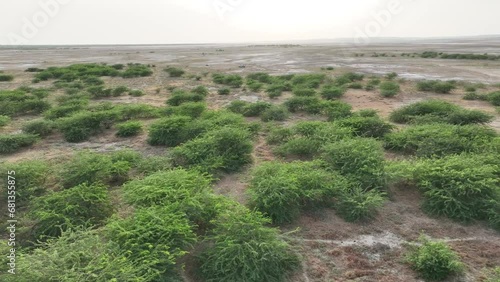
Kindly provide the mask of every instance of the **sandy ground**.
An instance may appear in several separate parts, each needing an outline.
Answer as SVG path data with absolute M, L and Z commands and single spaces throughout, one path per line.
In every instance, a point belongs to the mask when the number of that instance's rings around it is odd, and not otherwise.
M 15 76 L 15 81 L 7 83 L 0 83 L 0 89 L 14 89 L 20 86 L 31 84 L 32 74 L 23 71 L 29 67 L 59 66 L 87 62 L 125 63 L 135 62 L 155 65 L 152 77 L 134 79 L 106 78 L 106 83 L 111 86 L 122 85 L 146 91 L 144 97 L 131 97 L 127 96 L 102 100 L 117 103 L 145 103 L 158 106 L 162 106 L 171 93 L 166 88 L 174 86 L 188 88 L 206 84 L 211 92 L 207 100 L 210 108 L 221 108 L 234 99 L 271 101 L 265 94 L 239 90 L 228 96 L 220 96 L 216 94 L 218 88 L 212 83 L 208 72 L 224 72 L 245 73 L 263 71 L 273 74 L 316 72 L 322 67 L 333 66 L 336 70 L 327 74 L 333 75 L 346 71 L 355 71 L 370 74 L 382 74 L 394 71 L 407 80 L 402 82 L 402 93 L 392 99 L 382 98 L 377 93 L 350 89 L 342 99 L 352 105 L 354 109 L 375 109 L 385 118 L 393 110 L 410 103 L 430 98 L 444 99 L 470 109 L 478 109 L 495 114 L 495 108 L 483 101 L 463 101 L 463 90 L 456 90 L 452 93 L 443 95 L 417 92 L 414 83 L 414 79 L 451 79 L 490 84 L 480 93 L 498 89 L 494 84 L 500 83 L 500 61 L 476 61 L 386 57 L 370 57 L 375 52 L 393 54 L 431 50 L 454 52 L 494 53 L 500 51 L 499 47 L 476 43 L 434 45 L 424 44 L 376 45 L 355 48 L 339 45 L 323 45 L 288 47 L 267 47 L 195 45 L 183 46 L 124 46 L 0 49 L 0 69 Z M 390 187 L 390 199 L 373 221 L 361 223 L 347 223 L 329 210 L 319 213 L 305 213 L 296 224 L 283 227 L 284 238 L 292 244 L 303 258 L 303 268 L 289 280 L 294 282 L 347 281 L 420 281 L 403 261 L 403 255 L 409 242 L 416 240 L 421 232 L 433 237 L 447 241 L 467 265 L 466 274 L 461 278 L 453 278 L 448 281 L 481 281 L 481 274 L 484 269 L 500 265 L 500 234 L 479 223 L 465 226 L 442 218 L 430 218 L 419 209 L 421 201 L 418 193 L 408 187 Z M 85 142 L 73 144 L 62 141 L 62 137 L 56 134 L 19 153 L 0 157 L 0 161 L 17 161 L 25 159 L 46 159 L 72 154 L 75 150 L 86 149 L 98 151 L 111 151 L 124 148 L 132 148 L 148 155 L 164 154 L 165 149 L 146 145 L 147 132 L 130 139 L 114 137 L 114 131 L 108 131 Z M 215 186 L 216 193 L 227 195 L 243 203 L 247 201 L 246 190 L 249 177 L 249 170 L 236 174 L 223 176 Z M 273 153 L 260 135 L 255 142 L 254 165 L 274 159 Z M 176 65 L 186 69 L 188 73 L 202 75 L 201 82 L 186 78 L 174 79 L 161 70 L 168 65 Z M 7 127 L 0 129 L 0 133 L 18 133 L 21 125 L 34 117 L 15 118 Z M 498 113 L 490 126 L 500 131 L 500 120 Z M 287 93 L 272 103 L 280 103 L 291 95 Z M 312 118 L 309 116 L 294 116 L 294 120 Z M 365 57 L 354 57 L 354 53 L 364 53 Z M 43 82 L 39 86 L 50 86 L 52 82 Z M 186 276 L 187 281 L 194 281 Z

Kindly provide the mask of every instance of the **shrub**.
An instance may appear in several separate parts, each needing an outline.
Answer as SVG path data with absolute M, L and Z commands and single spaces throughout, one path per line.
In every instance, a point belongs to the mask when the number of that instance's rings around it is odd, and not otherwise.
M 344 219 L 351 222 L 366 219 L 373 218 L 377 213 L 377 209 L 381 207 L 384 204 L 385 200 L 382 193 L 377 190 L 365 190 L 358 186 L 351 187 L 346 187 L 340 190 L 337 197 L 337 201 L 335 207 L 338 214 Z
M 110 281 L 152 281 L 157 277 L 151 272 L 148 264 L 140 261 L 133 261 L 127 260 L 124 252 L 120 250 L 117 246 L 107 241 L 97 232 L 93 230 L 80 228 L 75 230 L 68 230 L 63 232 L 59 238 L 55 239 L 50 239 L 46 242 L 42 243 L 30 253 L 17 253 L 16 261 L 19 271 L 14 275 L 10 275 L 3 277 L 4 281 L 77 281 L 88 282 L 95 281 L 99 282 Z M 21 280 L 17 278 L 12 278 L 15 276 L 23 276 Z
M 184 103 L 189 102 L 200 102 L 204 100 L 206 96 L 194 93 L 188 93 L 184 91 L 180 90 L 174 90 L 171 97 L 168 99 L 166 103 L 171 106 L 178 106 Z
M 228 75 L 220 74 L 213 74 L 212 77 L 213 77 L 213 81 L 214 83 L 226 85 L 234 88 L 238 88 L 242 86 L 243 82 L 243 78 L 239 75 L 233 74 L 226 74 Z
M 156 118 L 161 116 L 159 108 L 146 104 L 119 104 L 113 106 L 111 113 L 115 114 L 118 121 L 124 121 L 132 119 L 143 119 Z
M 382 82 L 379 86 L 380 92 L 383 97 L 392 97 L 396 95 L 400 92 L 400 87 L 397 83 L 390 81 L 384 81 L 386 82 Z
M 140 90 L 134 89 L 135 90 L 130 90 L 129 93 L 129 95 L 136 97 L 144 96 L 145 94 L 144 92 Z
M 500 106 L 500 91 L 498 92 L 496 92 L 490 93 L 486 95 L 486 99 L 492 104 L 495 106 Z
M 175 115 L 182 116 L 186 116 L 194 118 L 198 118 L 200 116 L 206 111 L 207 107 L 205 103 L 201 102 L 187 102 L 178 106 L 170 107 L 166 108 L 164 112 L 167 116 Z
M 283 83 L 274 83 L 272 84 L 271 84 L 267 87 L 266 92 L 270 98 L 276 98 L 282 95 L 282 92 L 285 91 L 286 87 Z
M 256 117 L 262 115 L 266 110 L 271 109 L 273 105 L 271 103 L 259 101 L 258 102 L 252 103 L 246 102 L 246 104 L 243 108 L 241 112 L 238 112 L 241 114 L 246 117 Z M 231 108 L 235 108 L 234 106 L 232 107 L 228 107 Z
M 272 106 L 263 111 L 261 115 L 261 120 L 265 122 L 274 121 L 283 121 L 287 119 L 289 115 L 287 109 L 281 106 Z
M 110 199 L 105 186 L 94 184 L 83 184 L 72 188 L 57 192 L 35 199 L 33 209 L 30 213 L 30 216 L 37 221 L 32 230 L 33 238 L 41 240 L 46 239 L 46 237 L 57 237 L 61 235 L 61 232 L 75 226 L 86 226 L 88 227 L 101 224 L 111 215 L 113 211 Z
M 421 236 L 420 241 L 422 245 L 417 247 L 413 247 L 407 255 L 407 260 L 413 269 L 419 273 L 422 278 L 429 281 L 441 281 L 453 274 L 462 273 L 464 266 L 460 261 L 458 255 L 443 242 L 436 241 L 432 241 Z
M 149 265 L 149 271 L 152 271 L 158 275 L 153 281 L 167 281 L 177 276 L 176 267 L 179 259 L 189 252 L 186 251 L 196 242 L 196 236 L 193 231 L 193 228 L 183 213 L 176 211 L 172 208 L 167 206 L 154 206 L 152 207 L 137 209 L 132 217 L 121 219 L 115 218 L 108 223 L 106 230 L 109 238 L 114 242 L 116 242 L 121 250 L 125 251 L 127 260 L 131 260 Z
M 352 106 L 349 104 L 344 102 L 338 101 L 331 101 L 325 104 L 324 103 L 324 107 L 323 111 L 327 117 L 329 121 L 333 121 L 351 116 L 352 114 L 351 109 L 352 111 Z
M 0 115 L 0 127 L 2 127 L 8 124 L 11 120 L 11 118 L 7 116 Z
M 429 124 L 410 127 L 403 130 L 386 135 L 385 142 L 385 148 L 408 153 L 423 157 L 440 156 L 465 152 L 479 152 L 488 144 L 492 141 L 496 134 L 493 129 L 485 127 L 473 125 L 460 126 L 456 125 L 440 124 Z
M 389 117 L 391 121 L 398 123 L 416 123 L 441 122 L 464 125 L 478 123 L 486 123 L 492 120 L 492 116 L 480 111 L 468 110 L 447 102 L 439 100 L 428 100 L 419 102 L 403 107 L 392 112 Z
M 149 175 L 156 172 L 168 170 L 172 168 L 171 159 L 165 156 L 151 156 L 143 158 L 136 164 L 136 171 L 141 174 L 144 175 Z
M 340 98 L 345 94 L 346 90 L 345 88 L 336 86 L 334 85 L 326 85 L 321 89 L 320 93 L 323 98 L 328 100 L 332 100 Z
M 0 135 L 0 154 L 8 154 L 16 152 L 22 148 L 31 146 L 36 143 L 39 139 L 38 135 L 29 134 L 12 134 L 10 135 Z
M 221 95 L 229 95 L 231 92 L 230 88 L 224 87 L 225 88 L 221 88 L 218 90 L 218 94 Z
M 417 88 L 419 91 L 434 92 L 438 93 L 445 94 L 449 93 L 451 90 L 455 88 L 454 84 L 450 82 L 432 81 L 421 81 L 417 83 Z
M 117 96 L 119 96 L 129 91 L 129 88 L 125 86 L 119 86 L 115 88 L 112 91 L 112 95 L 116 97 Z
M 387 73 L 384 77 L 389 80 L 391 80 L 395 79 L 398 75 L 397 73 L 393 72 L 389 73 Z
M 45 96 L 44 92 L 27 92 L 23 90 L 0 90 L 0 115 L 10 116 L 14 116 L 32 114 L 38 114 L 49 109 L 51 104 L 44 100 Z
M 249 134 L 246 130 L 242 129 L 227 127 L 211 131 L 201 137 L 191 140 L 172 150 L 173 163 L 177 166 L 194 167 L 202 171 L 212 172 L 220 170 L 227 172 L 237 171 L 243 166 L 251 162 L 251 153 L 253 148 L 251 143 Z
M 117 125 L 117 127 L 118 131 L 117 131 L 116 135 L 120 137 L 129 137 L 138 135 L 142 130 L 142 123 L 137 121 L 130 121 L 128 122 L 122 123 Z
M 163 70 L 168 73 L 170 77 L 181 77 L 185 72 L 185 71 L 179 68 L 175 67 L 168 67 Z
M 171 116 L 173 117 L 164 118 L 152 124 L 149 129 L 149 134 L 148 143 L 151 145 L 165 145 L 171 147 L 176 146 L 186 141 L 187 137 L 184 129 L 187 125 L 192 120 L 190 117 L 182 116 Z
M 285 281 L 291 271 L 299 267 L 299 259 L 292 251 L 290 246 L 278 237 L 278 230 L 264 226 L 270 222 L 257 213 L 247 211 L 246 209 L 241 208 L 236 211 L 227 211 L 217 218 L 215 222 L 216 226 L 213 232 L 206 240 L 209 246 L 199 256 L 201 274 L 207 282 L 221 282 L 244 281 L 250 282 L 273 281 Z
M 4 74 L 0 73 L 0 82 L 9 82 L 14 80 L 14 77 L 11 75 Z
M 302 97 L 308 97 L 315 96 L 316 92 L 314 89 L 308 88 L 298 87 L 294 87 L 292 91 L 292 92 L 295 96 Z
M 343 140 L 327 145 L 323 147 L 322 159 L 330 170 L 337 171 L 349 178 L 358 182 L 363 189 L 380 189 L 385 187 L 384 156 L 384 152 L 380 143 L 375 140 L 371 139 L 356 138 Z
M 209 93 L 208 89 L 206 87 L 202 86 L 198 86 L 191 90 L 191 93 L 198 94 L 203 96 L 207 96 Z
M 76 103 L 72 104 L 64 105 L 53 108 L 49 110 L 44 113 L 44 116 L 46 119 L 53 120 L 64 117 L 67 117 L 75 113 L 84 109 L 84 104 L 82 103 Z
M 306 208 L 327 206 L 332 204 L 334 196 L 337 195 L 338 190 L 343 189 L 347 184 L 346 180 L 338 174 L 328 172 L 318 167 L 315 163 L 307 162 L 279 163 L 281 162 L 267 162 L 257 167 L 252 173 L 252 179 L 250 183 L 249 192 L 251 200 L 251 205 L 264 214 L 272 219 L 273 223 L 278 224 L 288 223 L 297 219 L 301 211 Z
M 34 120 L 23 125 L 22 128 L 23 132 L 29 134 L 37 135 L 41 137 L 44 137 L 50 135 L 54 131 L 55 127 L 55 123 L 51 121 L 43 120 Z
M 392 131 L 393 127 L 391 124 L 385 122 L 378 117 L 370 117 L 355 116 L 347 118 L 337 121 L 338 125 L 342 127 L 349 127 L 353 129 L 353 133 L 357 136 L 362 137 L 372 137 L 379 138 L 384 136 Z
M 0 172 L 4 175 L 8 175 L 8 171 L 15 171 L 16 175 L 14 175 L 16 184 L 16 205 L 18 208 L 23 207 L 33 199 L 43 195 L 45 193 L 46 189 L 45 185 L 50 174 L 50 169 L 46 162 L 34 160 L 24 161 L 14 163 L 5 163 L 0 166 Z M 4 195 L 8 195 L 6 191 Z
M 355 82 L 348 84 L 348 86 L 346 87 L 353 89 L 363 89 L 363 85 L 361 83 L 357 82 Z
M 322 73 L 314 73 L 312 74 L 302 74 L 293 76 L 291 80 L 291 84 L 295 86 L 299 86 L 305 88 L 318 88 L 324 81 L 326 77 L 326 75 Z
M 127 69 L 120 74 L 124 78 L 145 77 L 153 74 L 153 72 L 149 67 L 148 65 L 139 64 L 135 63 L 137 64 L 129 64 L 127 65 Z
M 254 80 L 247 80 L 247 85 L 250 90 L 254 92 L 258 92 L 263 88 L 264 84 L 256 81 Z
M 293 113 L 298 112 L 305 112 L 311 114 L 320 114 L 324 108 L 325 104 L 319 98 L 315 97 L 295 97 L 288 99 L 284 104 L 288 109 L 289 111 Z
M 474 92 L 469 92 L 467 93 L 463 96 L 464 101 L 465 100 L 481 100 L 480 95 Z
M 71 142 L 81 142 L 86 140 L 90 137 L 97 134 L 103 130 L 111 127 L 117 116 L 116 112 L 108 111 L 102 111 L 98 112 L 78 112 L 72 116 L 59 119 L 57 125 L 58 129 L 62 132 L 66 141 Z
M 290 155 L 292 156 L 311 157 L 319 152 L 323 144 L 318 140 L 316 140 L 306 137 L 299 137 L 290 140 L 276 148 L 275 153 L 281 156 L 285 156 Z
M 252 73 L 247 75 L 247 80 L 253 81 L 257 81 L 261 83 L 270 83 L 274 80 L 273 79 L 269 74 L 260 72 L 258 73 Z

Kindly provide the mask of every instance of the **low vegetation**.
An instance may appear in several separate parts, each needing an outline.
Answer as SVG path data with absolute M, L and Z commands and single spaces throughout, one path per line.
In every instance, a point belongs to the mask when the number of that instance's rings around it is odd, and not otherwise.
M 16 152 L 23 148 L 31 146 L 36 143 L 39 139 L 38 135 L 28 134 L 0 134 L 0 154 L 8 154 Z

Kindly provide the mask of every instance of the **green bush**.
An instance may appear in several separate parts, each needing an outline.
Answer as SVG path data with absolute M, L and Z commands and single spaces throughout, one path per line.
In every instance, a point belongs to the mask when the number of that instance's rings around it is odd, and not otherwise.
M 279 106 L 271 106 L 262 112 L 261 116 L 261 120 L 265 122 L 274 121 L 283 121 L 287 119 L 289 115 L 289 113 L 285 107 Z
M 0 115 L 0 127 L 6 126 L 11 120 L 11 118 L 7 116 Z
M 266 89 L 266 92 L 270 98 L 276 98 L 282 95 L 282 92 L 285 91 L 287 87 L 286 87 L 284 83 L 272 83 L 274 84 L 270 84 Z
M 442 122 L 462 125 L 478 123 L 487 123 L 491 121 L 493 117 L 490 115 L 480 111 L 471 110 L 467 110 L 451 103 L 439 100 L 428 100 L 419 102 L 403 107 L 392 112 L 389 117 L 391 121 L 398 123 L 427 123 Z
M 14 134 L 6 135 L 2 134 L 0 137 L 0 154 L 8 154 L 16 152 L 23 148 L 31 146 L 36 143 L 39 139 L 38 135 L 28 134 Z
M 228 74 L 226 75 L 224 74 L 217 73 L 212 75 L 213 78 L 213 82 L 217 84 L 221 84 L 229 86 L 234 88 L 238 88 L 242 86 L 243 82 L 243 78 L 239 75 L 233 74 Z
M 77 112 L 84 110 L 86 104 L 82 103 L 71 103 L 73 104 L 60 105 L 62 106 L 55 107 L 45 112 L 44 113 L 44 117 L 47 119 L 51 120 L 55 120 L 59 118 L 66 117 L 70 116 Z
M 187 125 L 193 120 L 189 117 L 185 116 L 171 116 L 173 117 L 164 118 L 159 120 L 151 125 L 149 129 L 149 134 L 148 143 L 151 145 L 165 145 L 171 147 L 176 146 L 186 141 L 189 137 L 186 131 Z
M 390 72 L 392 73 L 387 73 L 384 77 L 389 80 L 392 80 L 396 78 L 397 76 L 398 78 L 398 74 L 394 72 Z
M 191 102 L 199 102 L 204 101 L 205 97 L 206 96 L 194 93 L 189 93 L 182 90 L 174 90 L 171 97 L 168 99 L 166 103 L 171 106 L 178 106 L 184 103 Z
M 420 125 L 411 127 L 386 135 L 385 142 L 385 148 L 408 153 L 423 157 L 440 156 L 465 152 L 479 152 L 485 148 L 497 135 L 493 129 L 475 125 L 469 125 L 463 126 L 444 124 L 431 124 L 427 125 Z
M 301 87 L 294 87 L 292 91 L 293 94 L 298 97 L 311 97 L 316 95 L 316 91 L 314 89 Z
M 252 162 L 251 153 L 253 148 L 249 134 L 246 130 L 238 128 L 222 127 L 222 128 L 211 131 L 201 137 L 191 140 L 172 150 L 173 163 L 177 166 L 190 167 L 194 167 L 202 171 L 213 172 L 220 170 L 227 172 L 231 172 L 239 170 L 243 166 Z
M 356 138 L 354 139 L 346 139 L 324 146 L 321 159 L 325 162 L 328 169 L 339 172 L 350 179 L 357 181 L 363 189 L 381 189 L 385 187 L 386 183 L 384 167 L 384 152 L 382 146 L 378 141 L 371 139 Z
M 331 101 L 329 102 L 324 104 L 323 107 L 323 111 L 327 117 L 329 121 L 333 121 L 348 117 L 352 115 L 352 107 L 350 104 L 340 101 Z
M 423 210 L 430 214 L 437 216 L 445 216 L 458 221 L 467 222 L 474 220 L 489 220 L 492 227 L 498 227 L 498 208 L 500 204 L 500 196 L 497 189 L 500 182 L 499 178 L 500 172 L 498 165 L 498 160 L 495 156 L 477 155 L 453 155 L 438 159 L 424 159 L 391 164 L 388 168 L 389 173 L 396 182 L 414 183 L 423 193 L 424 197 Z
M 357 82 L 354 82 L 347 85 L 347 87 L 351 89 L 363 89 L 363 85 L 361 83 Z
M 129 93 L 129 95 L 136 97 L 144 96 L 145 94 L 142 90 L 134 89 L 135 90 L 130 90 Z
M 15 171 L 16 175 L 14 175 L 16 184 L 16 205 L 18 208 L 23 207 L 33 199 L 43 195 L 46 191 L 46 184 L 50 175 L 51 170 L 46 162 L 34 160 L 24 161 L 14 163 L 7 163 L 0 165 L 0 172 L 4 175 L 8 175 L 8 171 Z M 8 195 L 6 191 L 4 195 Z
M 301 211 L 306 208 L 326 206 L 331 205 L 338 191 L 345 188 L 347 184 L 346 180 L 338 174 L 328 172 L 318 167 L 315 163 L 301 162 L 286 163 L 274 162 L 268 162 L 260 165 L 253 171 L 249 189 L 251 201 L 251 205 L 264 214 L 272 219 L 273 223 L 277 224 L 288 223 L 297 219 Z
M 332 85 L 328 84 L 330 85 L 324 85 L 320 92 L 321 95 L 324 99 L 331 100 L 339 99 L 340 98 L 345 94 L 346 90 L 345 88 Z
M 128 122 L 122 123 L 117 125 L 117 127 L 118 131 L 117 131 L 116 135 L 120 137 L 129 137 L 138 135 L 142 130 L 142 123 L 138 121 L 130 121 Z
M 186 116 L 194 118 L 198 118 L 199 117 L 205 112 L 207 108 L 206 103 L 202 102 L 187 102 L 178 106 L 170 107 L 166 108 L 164 112 L 166 116 L 176 116 L 174 115 L 182 116 Z
M 246 209 L 241 208 L 236 211 L 227 211 L 217 218 L 215 222 L 216 226 L 212 234 L 205 240 L 208 246 L 199 256 L 201 276 L 208 282 L 226 282 L 241 281 L 252 282 L 271 281 L 280 282 L 285 281 L 290 272 L 300 267 L 299 258 L 292 251 L 290 246 L 284 241 L 278 238 L 279 233 L 277 229 L 266 227 L 269 221 L 257 213 L 247 211 Z
M 143 263 L 150 266 L 149 272 L 153 272 L 158 276 L 150 281 L 172 281 L 171 279 L 178 276 L 176 267 L 179 259 L 183 257 L 196 241 L 196 236 L 193 231 L 194 229 L 189 222 L 184 214 L 168 206 L 152 206 L 154 207 L 143 208 L 135 210 L 133 216 L 128 218 L 122 219 L 115 218 L 110 221 L 106 227 L 107 237 L 118 244 L 119 248 L 125 252 L 127 260 Z
M 413 247 L 407 255 L 407 261 L 415 271 L 417 271 L 422 278 L 428 281 L 441 281 L 453 274 L 458 274 L 462 272 L 464 268 L 463 262 L 461 263 L 458 255 L 448 246 L 444 242 L 432 241 L 421 236 L 419 240 L 422 245 L 417 247 Z
M 30 134 L 37 135 L 41 137 L 44 137 L 49 135 L 52 134 L 55 128 L 55 123 L 51 121 L 43 120 L 35 120 L 27 123 L 22 126 L 22 131 L 25 133 Z
M 11 116 L 15 116 L 33 114 L 39 114 L 49 109 L 52 106 L 44 99 L 46 95 L 38 96 L 37 92 L 27 92 L 23 90 L 0 90 L 0 115 Z
M 0 73 L 0 82 L 9 82 L 14 80 L 14 77 L 11 75 L 4 74 Z
M 319 98 L 315 97 L 293 97 L 289 99 L 283 104 L 288 108 L 289 111 L 293 113 L 300 112 L 305 112 L 311 114 L 319 114 L 323 111 L 325 104 Z
M 293 156 L 308 157 L 312 157 L 319 152 L 323 144 L 318 140 L 306 137 L 298 137 L 290 140 L 281 145 L 274 150 L 274 153 L 281 156 Z
M 230 88 L 225 87 L 223 88 L 218 89 L 218 94 L 221 95 L 229 95 L 231 92 Z
M 357 186 L 343 188 L 338 192 L 337 201 L 335 205 L 336 211 L 341 217 L 347 221 L 353 222 L 356 221 L 373 218 L 377 213 L 377 209 L 381 207 L 384 204 L 385 200 L 382 193 L 377 190 L 365 190 L 358 186 Z
M 170 77 L 180 77 L 185 74 L 185 71 L 179 68 L 175 67 L 168 67 L 163 70 L 168 73 Z
M 148 156 L 150 157 L 145 157 L 143 158 L 137 163 L 135 168 L 138 173 L 144 175 L 148 175 L 152 174 L 156 172 L 168 170 L 172 168 L 171 159 L 165 156 Z
M 35 80 L 41 81 L 45 81 L 51 79 L 60 79 L 64 81 L 70 82 L 79 79 L 85 79 L 89 77 L 114 76 L 120 75 L 119 71 L 113 67 L 102 64 L 88 63 L 90 64 L 74 64 L 69 66 L 61 67 L 50 67 L 40 72 L 36 73 Z
M 293 77 L 290 81 L 292 85 L 307 88 L 318 88 L 324 81 L 326 77 L 326 75 L 322 73 L 315 73 L 311 74 L 301 74 L 293 76 Z
M 112 91 L 112 96 L 119 96 L 129 91 L 129 88 L 125 86 L 119 86 L 115 88 Z
M 204 86 L 199 86 L 195 87 L 195 88 L 191 90 L 191 93 L 197 94 L 205 96 L 207 96 L 209 93 L 208 89 Z
M 454 84 L 450 82 L 434 81 L 421 81 L 417 83 L 417 89 L 420 91 L 430 92 L 434 92 L 438 93 L 445 94 L 449 93 L 451 90 L 455 88 Z
M 33 201 L 33 208 L 29 216 L 37 221 L 32 229 L 32 237 L 39 240 L 43 240 L 49 237 L 56 237 L 60 236 L 62 231 L 72 227 L 83 226 L 100 226 L 113 212 L 111 201 L 107 191 L 107 187 L 97 184 L 82 184 L 63 191 L 57 192 L 40 197 Z
M 257 117 L 262 115 L 265 111 L 273 106 L 271 103 L 260 101 L 254 102 L 256 103 L 244 102 L 245 106 L 243 107 L 241 112 L 236 112 L 241 114 L 246 117 Z M 238 105 L 237 103 L 235 104 L 231 103 L 228 109 L 232 109 L 231 108 L 235 109 Z
M 121 77 L 125 78 L 144 77 L 149 76 L 153 74 L 153 72 L 148 65 L 138 64 L 139 63 L 135 63 L 133 64 L 129 64 L 127 65 L 127 69 L 120 74 Z
M 357 136 L 362 137 L 372 137 L 379 138 L 384 136 L 392 131 L 393 127 L 391 124 L 385 122 L 378 117 L 372 117 L 352 116 L 352 117 L 341 119 L 336 122 L 339 126 L 344 127 L 349 127 L 353 129 L 353 133 Z
M 153 281 L 156 277 L 150 270 L 150 266 L 142 261 L 132 261 L 127 259 L 124 252 L 111 242 L 106 241 L 103 236 L 94 230 L 79 229 L 64 231 L 58 239 L 51 239 L 41 244 L 30 253 L 17 253 L 16 263 L 18 268 L 15 275 L 8 274 L 0 278 L 5 282 L 32 281 L 70 281 L 93 282 L 122 281 Z
M 500 106 L 500 91 L 498 92 L 496 92 L 490 93 L 486 95 L 486 99 L 492 104 L 495 106 Z
M 256 81 L 254 80 L 247 80 L 247 85 L 250 90 L 254 92 L 258 92 L 263 88 L 264 84 Z
M 385 81 L 381 83 L 380 83 L 379 87 L 381 95 L 384 97 L 392 97 L 396 95 L 400 92 L 400 88 L 399 84 L 396 83 L 391 81 Z
M 78 112 L 72 116 L 59 119 L 57 125 L 58 129 L 62 132 L 66 141 L 71 142 L 81 142 L 86 140 L 90 137 L 99 133 L 105 129 L 109 129 L 116 119 L 118 113 L 111 111 L 105 111 L 91 112 L 88 111 L 84 112 Z
M 247 75 L 247 80 L 253 81 L 257 81 L 261 83 L 272 83 L 273 79 L 270 75 L 266 73 L 259 72 L 257 73 L 252 73 Z

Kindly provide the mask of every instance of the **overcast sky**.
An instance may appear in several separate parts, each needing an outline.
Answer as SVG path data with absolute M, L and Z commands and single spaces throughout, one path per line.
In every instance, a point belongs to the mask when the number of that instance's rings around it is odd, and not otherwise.
M 0 44 L 161 44 L 184 43 L 227 43 L 315 39 L 354 38 L 391 37 L 433 37 L 500 34 L 500 1 L 496 0 L 309 0 L 125 0 L 0 0 Z

